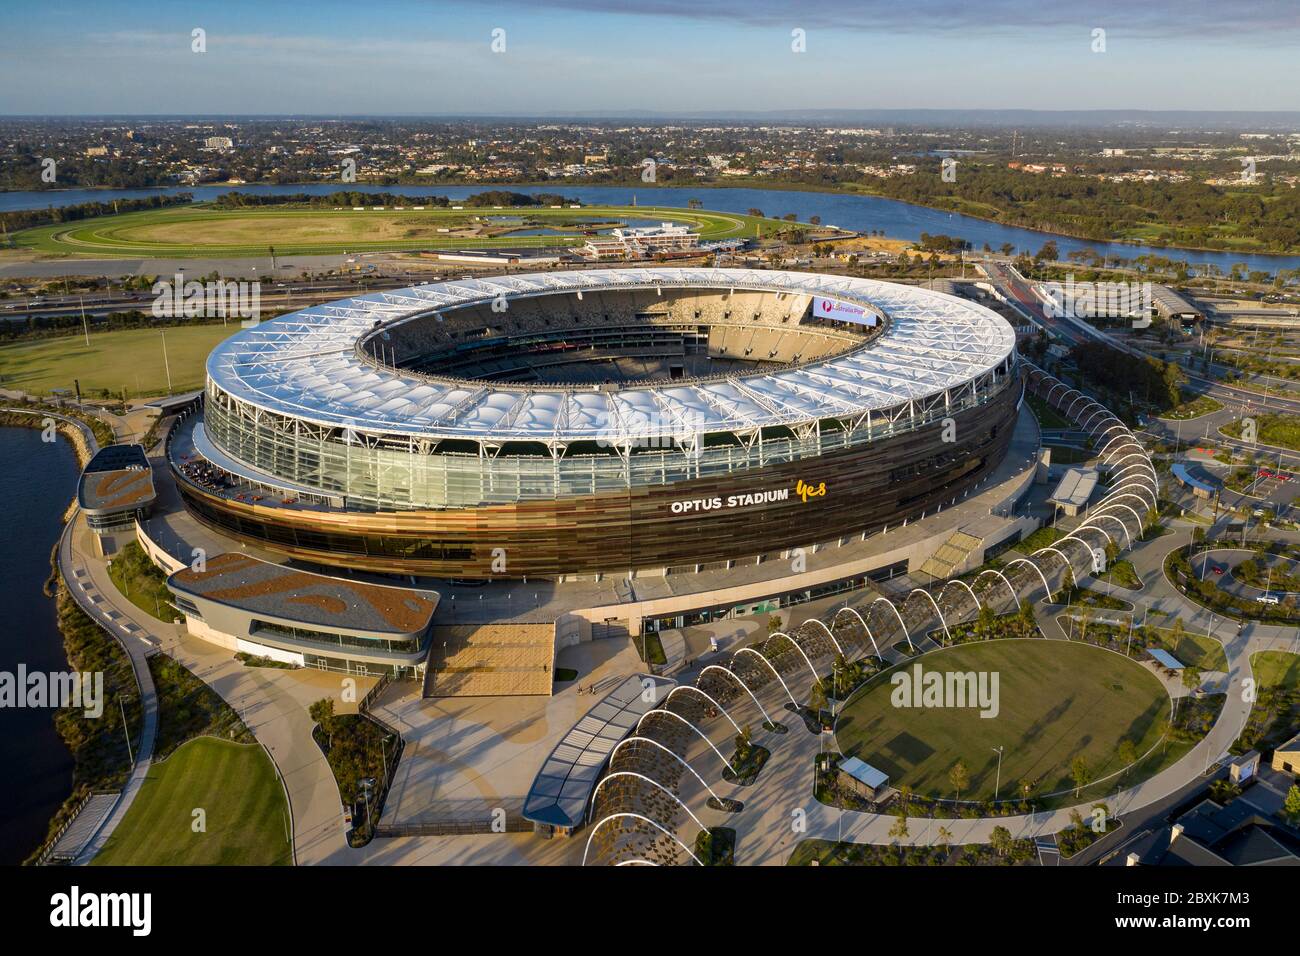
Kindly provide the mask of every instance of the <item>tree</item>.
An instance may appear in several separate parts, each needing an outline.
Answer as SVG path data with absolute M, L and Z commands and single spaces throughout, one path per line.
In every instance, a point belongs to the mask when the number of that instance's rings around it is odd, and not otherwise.
M 950 846 L 952 838 L 952 832 L 943 826 L 939 826 L 937 833 L 937 837 L 936 844 L 942 848 L 946 849 Z
M 1007 856 L 1013 845 L 1013 840 L 1010 831 L 1004 826 L 998 825 L 993 830 L 991 834 L 991 843 L 995 850 L 999 856 Z
M 909 837 L 908 818 L 905 812 L 900 812 L 889 831 L 889 836 L 894 839 L 900 841 L 899 846 L 899 858 L 901 863 L 903 857 L 903 849 L 901 841 Z
M 969 785 L 970 779 L 969 769 L 963 760 L 959 759 L 953 765 L 949 772 L 949 779 L 956 792 L 956 799 L 960 800 L 961 792 Z
M 752 736 L 751 731 L 749 726 L 745 724 L 735 738 L 735 743 L 738 762 L 743 763 L 748 759 L 751 746 Z
M 1092 619 L 1092 608 L 1081 604 L 1077 619 L 1080 627 L 1080 640 L 1086 640 L 1087 631 Z
M 1200 686 L 1202 679 L 1202 673 L 1199 667 L 1195 665 L 1187 665 L 1183 670 L 1181 679 L 1184 686 L 1189 692 L 1195 691 Z
M 813 711 L 814 715 L 819 715 L 822 710 L 826 707 L 828 698 L 823 680 L 819 679 L 813 683 L 809 696 L 809 708 Z
M 1124 738 L 1117 747 L 1117 757 L 1123 767 L 1123 773 L 1126 774 L 1131 765 L 1137 760 L 1137 754 L 1136 747 L 1133 741 L 1128 738 Z
M 1075 756 L 1071 763 L 1071 775 L 1076 785 L 1076 795 L 1092 780 L 1092 772 L 1085 757 L 1081 754 Z
M 1293 784 L 1288 790 L 1284 800 L 1282 811 L 1284 816 L 1293 824 L 1300 824 L 1300 785 Z

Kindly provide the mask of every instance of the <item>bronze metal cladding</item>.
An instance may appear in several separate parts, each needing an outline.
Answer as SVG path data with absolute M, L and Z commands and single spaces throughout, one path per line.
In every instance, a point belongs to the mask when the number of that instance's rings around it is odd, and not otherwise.
M 1005 388 L 984 405 L 955 414 L 955 441 L 944 442 L 942 423 L 822 456 L 728 475 L 586 497 L 447 510 L 369 512 L 272 507 L 233 501 L 195 487 L 177 473 L 178 484 L 192 513 L 215 528 L 257 545 L 313 561 L 380 571 L 463 578 L 552 576 L 709 563 L 775 552 L 898 523 L 949 504 L 999 464 L 1011 440 L 1021 389 Z

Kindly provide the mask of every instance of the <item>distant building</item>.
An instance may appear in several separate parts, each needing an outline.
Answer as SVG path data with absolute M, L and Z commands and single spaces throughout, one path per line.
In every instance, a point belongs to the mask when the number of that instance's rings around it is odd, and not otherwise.
M 105 146 L 94 146 L 86 149 L 85 154 L 88 157 L 102 157 L 108 155 L 108 148 Z
M 687 226 L 679 226 L 665 221 L 658 226 L 614 229 L 609 235 L 589 239 L 579 251 L 583 256 L 596 261 L 615 259 L 647 258 L 659 253 L 693 251 L 699 248 L 699 236 Z
M 554 265 L 564 262 L 565 256 L 523 251 L 508 251 L 447 250 L 434 252 L 433 256 L 440 261 L 482 265 L 515 265 L 526 264 L 531 266 Z
M 218 150 L 231 149 L 235 146 L 232 138 L 223 136 L 207 137 L 204 141 L 204 148 Z
M 1152 303 L 1158 315 L 1167 321 L 1176 321 L 1185 325 L 1203 321 L 1204 313 L 1180 294 L 1167 286 L 1155 285 L 1152 289 Z

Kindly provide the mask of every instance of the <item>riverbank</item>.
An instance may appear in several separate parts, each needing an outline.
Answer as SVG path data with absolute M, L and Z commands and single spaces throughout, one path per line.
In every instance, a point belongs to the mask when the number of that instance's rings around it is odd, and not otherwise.
M 26 864 L 35 864 L 51 841 L 88 795 L 95 792 L 121 790 L 132 769 L 131 755 L 139 744 L 142 728 L 142 712 L 140 697 L 130 659 L 122 646 L 89 618 L 75 602 L 55 566 L 52 575 L 59 626 L 70 671 L 103 673 L 102 714 L 93 719 L 76 709 L 58 709 L 54 717 L 55 728 L 72 756 L 74 764 L 72 791 L 51 818 L 45 838 L 26 860 Z
M 138 745 L 142 722 L 139 694 L 130 660 L 122 646 L 84 614 L 70 595 L 57 567 L 58 536 L 49 545 L 49 574 L 42 592 L 55 603 L 55 625 L 61 638 L 63 660 L 55 666 L 51 659 L 40 662 L 42 670 L 61 670 L 103 674 L 102 714 L 92 718 L 79 709 L 53 710 L 53 728 L 72 759 L 71 789 L 50 817 L 40 844 L 24 860 L 33 864 L 89 794 L 99 791 L 121 789 L 131 771 L 130 748 Z M 0 426 L 41 431 L 50 428 L 67 439 L 80 470 L 94 453 L 94 443 L 110 444 L 114 437 L 108 425 L 80 411 L 36 403 L 16 403 L 0 410 Z M 59 520 L 61 528 L 76 510 L 75 496 L 70 498 Z M 46 548 L 43 542 L 28 540 L 21 543 L 28 548 Z M 49 487 L 40 483 L 38 493 L 49 494 Z M 127 727 L 132 741 L 127 744 Z
M 830 203 L 805 203 L 800 216 L 819 215 L 823 222 L 861 231 L 882 228 L 885 235 L 916 241 L 921 231 L 961 236 L 977 248 L 987 242 L 995 250 L 1008 242 L 1022 251 L 1042 244 L 1040 237 L 1055 238 L 1063 254 L 1081 248 L 1132 258 L 1141 255 L 1167 256 L 1176 253 L 1196 255 L 1196 263 L 1209 263 L 1226 270 L 1239 261 L 1250 269 L 1300 268 L 1297 252 L 1273 252 L 1158 245 L 1139 239 L 1106 240 L 1019 223 L 886 196 L 859 183 L 840 186 L 741 179 L 722 184 L 680 183 L 605 183 L 586 185 L 563 182 L 563 190 L 586 205 L 628 205 L 634 198 L 638 205 L 656 205 L 656 194 L 665 206 L 677 202 L 683 190 L 696 193 L 708 209 L 730 213 L 772 204 L 778 196 L 795 195 L 825 198 Z M 190 192 L 199 204 L 230 192 L 277 193 L 337 191 L 337 184 L 307 182 L 288 184 L 253 183 L 140 189 L 103 190 L 127 198 L 158 192 Z M 531 190 L 560 188 L 555 182 L 539 183 L 520 182 L 501 184 L 351 183 L 349 189 L 373 192 L 401 188 L 456 199 L 486 188 Z M 50 190 L 8 193 L 30 198 L 25 206 L 10 200 L 13 209 L 47 206 Z M 97 200 L 101 195 L 88 189 L 80 192 L 84 200 Z M 868 206 L 847 208 L 844 200 L 856 200 Z M 720 200 L 725 193 L 730 201 L 711 201 L 703 197 L 710 194 Z M 66 190 L 70 201 L 78 191 Z

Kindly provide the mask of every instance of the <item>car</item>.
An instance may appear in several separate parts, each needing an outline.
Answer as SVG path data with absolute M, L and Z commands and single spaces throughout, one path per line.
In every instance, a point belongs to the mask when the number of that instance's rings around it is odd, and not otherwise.
M 1270 478 L 1274 477 L 1273 473 L 1266 469 L 1259 469 L 1258 476 L 1262 478 Z
M 1278 605 L 1280 602 L 1278 597 L 1273 594 L 1265 593 L 1260 595 L 1256 598 L 1256 602 L 1259 603 L 1269 605 Z
M 1211 569 L 1213 574 L 1218 575 L 1224 574 L 1226 570 L 1225 566 L 1218 565 L 1214 565 Z

